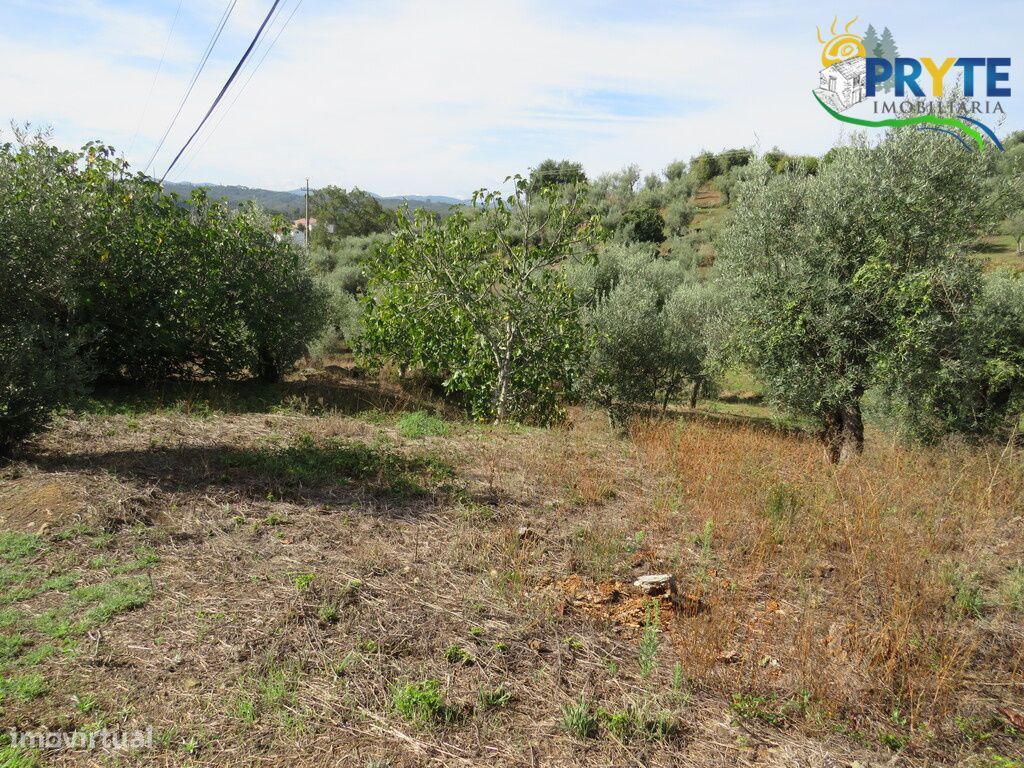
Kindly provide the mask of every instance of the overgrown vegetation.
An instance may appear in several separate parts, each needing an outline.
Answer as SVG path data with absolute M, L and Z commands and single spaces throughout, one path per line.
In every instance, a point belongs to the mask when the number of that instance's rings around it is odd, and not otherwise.
M 462 396 L 470 415 L 501 422 L 511 417 L 548 424 L 557 415 L 559 390 L 570 386 L 574 373 L 573 361 L 585 344 L 573 297 L 559 268 L 589 245 L 592 227 L 582 212 L 578 192 L 546 186 L 534 194 L 528 181 L 516 176 L 512 195 L 481 192 L 474 197 L 475 219 L 458 210 L 440 222 L 420 212 L 411 220 L 399 213 L 396 234 L 374 263 L 365 304 L 364 327 L 358 343 L 360 352 L 371 361 L 391 361 L 405 368 L 416 364 L 441 381 L 446 391 Z
M 154 179 L 132 174 L 110 147 L 90 143 L 80 153 L 57 149 L 41 137 L 19 132 L 14 143 L 0 145 L 0 256 L 4 278 L 0 293 L 0 451 L 44 424 L 54 406 L 69 403 L 94 379 L 154 380 L 167 377 L 277 377 L 297 360 L 320 332 L 326 320 L 327 298 L 298 252 L 275 238 L 276 224 L 251 206 L 235 214 L 196 191 L 187 202 L 164 194 Z
M 1018 137 L 1000 157 L 970 155 L 938 134 L 898 131 L 874 144 L 858 138 L 818 159 L 738 150 L 702 154 L 643 178 L 635 167 L 589 180 L 578 163 L 550 161 L 447 217 L 391 215 L 359 190 L 323 189 L 310 268 L 259 212 L 168 198 L 97 146 L 65 154 L 36 139 L 6 147 L 0 160 L 1 254 L 14 270 L 4 306 L 3 435 L 8 447 L 97 378 L 120 380 L 0 469 L 0 710 L 19 727 L 51 722 L 67 728 L 154 724 L 154 750 L 125 758 L 140 764 L 323 758 L 366 764 L 427 759 L 448 763 L 735 764 L 777 759 L 813 764 L 826 750 L 846 763 L 1014 765 L 1024 716 L 1011 694 L 1020 684 L 1024 586 L 1020 420 L 1024 402 L 1024 279 L 984 269 L 974 251 L 1021 208 Z M 317 336 L 313 358 L 278 384 L 223 381 L 283 373 Z M 653 597 L 632 584 L 639 574 L 669 574 L 672 587 Z M 2 747 L 0 763 L 35 765 L 34 752 Z M 826 456 L 808 434 L 808 423 L 825 433 Z

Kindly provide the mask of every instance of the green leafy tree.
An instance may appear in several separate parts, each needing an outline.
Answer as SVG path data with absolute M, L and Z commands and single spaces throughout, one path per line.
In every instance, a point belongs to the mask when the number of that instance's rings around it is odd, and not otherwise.
M 310 244 L 314 246 L 329 246 L 346 237 L 355 236 L 364 236 L 386 231 L 392 226 L 393 215 L 372 195 L 357 188 L 348 190 L 335 186 L 327 186 L 313 192 L 310 202 L 310 217 L 317 221 L 310 231 Z
M 625 241 L 656 243 L 663 242 L 666 238 L 664 233 L 665 221 L 656 207 L 650 204 L 645 204 L 637 202 L 625 211 L 619 224 L 618 232 L 620 237 Z
M 787 154 L 777 147 L 773 147 L 772 149 L 764 154 L 762 158 L 765 163 L 773 172 L 778 173 L 784 171 L 787 165 Z
M 715 155 L 709 152 L 704 152 L 692 160 L 689 171 L 690 180 L 694 188 L 701 186 L 717 176 L 721 173 L 721 168 L 718 160 Z
M 747 165 L 753 160 L 754 156 L 753 152 L 748 149 L 743 148 L 739 149 L 730 149 L 716 155 L 716 160 L 721 173 L 726 173 L 733 168 Z
M 1016 246 L 1016 252 L 1018 256 L 1024 254 L 1024 250 L 1022 250 L 1022 241 L 1024 241 L 1024 210 L 1020 210 L 1010 215 L 1001 225 L 1001 231 L 1005 234 L 1013 238 Z
M 236 213 L 198 188 L 185 202 L 163 194 L 153 179 L 131 175 L 109 146 L 89 145 L 77 180 L 79 197 L 89 212 L 81 232 L 84 245 L 81 256 L 71 264 L 78 304 L 77 322 L 91 339 L 97 371 L 107 379 L 152 380 L 170 376 L 238 377 L 252 375 L 272 380 L 290 367 L 319 333 L 327 318 L 327 294 L 312 275 L 300 251 L 275 237 L 276 223 L 249 203 Z
M 412 221 L 400 214 L 395 236 L 371 269 L 359 348 L 365 359 L 420 366 L 441 379 L 447 391 L 465 396 L 468 409 L 475 417 L 503 421 L 511 418 L 546 423 L 558 416 L 558 390 L 569 387 L 585 347 L 574 294 L 566 281 L 563 266 L 592 241 L 595 223 L 584 216 L 581 188 L 557 189 L 547 185 L 532 193 L 528 181 L 516 175 L 512 194 L 482 191 L 473 196 L 474 218 L 459 210 L 441 222 L 418 212 Z
M 77 154 L 52 148 L 44 138 L 17 131 L 16 142 L 0 145 L 0 292 L 0 455 L 6 454 L 20 440 L 43 426 L 54 408 L 73 399 L 85 388 L 89 366 L 80 354 L 83 340 L 75 326 L 76 299 L 71 287 L 69 263 L 79 257 L 82 245 L 79 233 L 83 212 L 75 187 Z
M 664 174 L 667 180 L 670 182 L 676 181 L 684 179 L 687 173 L 687 166 L 686 162 L 679 160 L 675 160 L 665 167 Z
M 1003 271 L 974 282 L 979 291 L 973 300 L 943 322 L 918 323 L 908 326 L 901 365 L 886 382 L 886 411 L 915 437 L 931 441 L 951 431 L 977 438 L 994 437 L 1002 441 L 1015 436 L 1020 439 L 1024 416 L 1024 282 L 1018 273 Z
M 53 407 L 67 402 L 96 376 L 134 380 L 166 377 L 276 377 L 300 356 L 322 328 L 327 314 L 327 295 L 306 266 L 304 254 L 275 238 L 282 225 L 250 206 L 236 212 L 196 191 L 187 202 L 164 194 L 155 180 L 131 173 L 110 147 L 91 142 L 80 152 L 64 152 L 49 145 L 44 137 L 18 136 L 19 143 L 0 146 L 0 254 L 4 277 L 0 290 L 0 441 L 5 449 L 43 424 Z
M 567 160 L 556 161 L 552 159 L 546 159 L 530 172 L 529 181 L 529 188 L 531 193 L 538 193 L 543 187 L 550 186 L 558 187 L 565 185 L 574 186 L 587 183 L 587 177 L 581 164 Z
M 982 200 L 987 160 L 940 137 L 917 131 L 894 131 L 875 147 L 861 139 L 839 151 L 815 176 L 771 175 L 766 166 L 740 190 L 730 225 L 721 238 L 716 269 L 725 291 L 737 300 L 737 342 L 744 358 L 757 369 L 771 397 L 786 408 L 818 419 L 829 458 L 839 462 L 862 450 L 864 437 L 861 404 L 866 389 L 903 369 L 906 359 L 931 337 L 919 329 L 948 322 L 948 318 L 970 305 L 973 266 L 964 255 L 964 245 L 989 227 L 988 212 Z
M 577 388 L 582 395 L 606 408 L 615 422 L 639 406 L 653 407 L 659 400 L 663 412 L 685 383 L 691 382 L 691 401 L 695 399 L 701 385 L 709 380 L 708 351 L 704 336 L 711 294 L 709 287 L 695 280 L 695 274 L 682 263 L 659 259 L 650 248 L 638 244 L 616 245 L 605 248 L 598 261 L 600 268 L 591 272 L 594 300 L 585 313 L 585 321 L 592 340 L 590 359 Z
M 695 215 L 695 208 L 685 196 L 671 200 L 667 206 L 664 214 L 665 228 L 669 236 L 676 237 L 685 234 Z

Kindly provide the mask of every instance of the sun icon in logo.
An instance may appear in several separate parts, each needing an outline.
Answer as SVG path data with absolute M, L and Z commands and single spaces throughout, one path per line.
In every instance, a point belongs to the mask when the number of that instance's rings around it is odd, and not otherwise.
M 856 22 L 859 17 L 855 17 L 847 23 L 842 33 L 836 34 L 836 25 L 838 16 L 834 18 L 829 30 L 832 37 L 828 42 L 822 39 L 820 27 L 816 28 L 819 42 L 824 46 L 821 58 L 823 65 L 827 68 L 837 63 L 858 57 L 866 57 L 867 53 L 860 36 L 850 32 L 850 27 Z

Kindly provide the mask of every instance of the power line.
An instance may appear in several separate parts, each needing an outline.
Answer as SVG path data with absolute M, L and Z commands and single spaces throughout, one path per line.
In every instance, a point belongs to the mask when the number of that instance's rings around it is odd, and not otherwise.
M 153 151 L 143 170 L 144 173 L 148 171 L 166 140 L 181 112 L 208 60 L 238 0 L 230 0 L 201 59 L 182 98 L 174 115 L 156 147 Z
M 264 19 L 245 52 L 231 73 L 212 104 L 185 144 L 179 151 L 162 176 L 160 182 L 162 183 L 168 174 L 194 139 L 216 108 L 254 48 L 281 0 L 274 0 L 270 10 Z
M 152 98 L 166 55 L 180 12 L 183 0 L 178 0 L 178 4 L 162 51 L 160 60 L 150 87 L 143 109 L 136 126 L 127 154 L 131 156 L 143 122 L 148 111 Z
M 191 152 L 181 170 L 182 174 L 190 166 L 192 162 L 202 151 L 212 136 L 219 128 L 248 85 L 260 68 L 302 4 L 303 0 L 298 0 L 293 9 L 254 67 L 250 72 L 248 77 L 236 91 L 234 98 L 222 112 L 216 123 L 206 133 L 198 147 Z M 278 16 L 282 15 L 279 10 Z
M 276 34 L 241 87 L 237 89 L 234 97 L 230 103 L 223 111 L 216 124 L 207 132 L 199 146 L 191 153 L 182 169 L 182 172 L 189 167 L 192 161 L 200 154 L 207 143 L 223 122 L 227 115 L 237 102 L 247 86 L 268 56 L 277 41 L 281 36 L 302 3 L 302 0 L 298 0 L 298 2 Z

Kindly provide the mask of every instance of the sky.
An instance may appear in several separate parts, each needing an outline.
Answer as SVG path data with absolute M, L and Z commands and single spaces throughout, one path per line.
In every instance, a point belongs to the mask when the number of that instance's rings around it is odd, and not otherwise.
M 646 174 L 703 151 L 746 146 L 763 152 L 776 146 L 793 153 L 822 153 L 844 136 L 844 126 L 826 115 L 811 96 L 821 64 L 816 28 L 858 17 L 852 31 L 889 26 L 904 56 L 1012 56 L 1010 85 L 1023 95 L 1001 100 L 1008 114 L 998 133 L 1024 128 L 1024 82 L 1017 83 L 1024 56 L 1019 31 L 1024 25 L 1024 4 L 1016 0 L 911 3 L 859 2 L 826 7 L 804 0 L 698 0 L 691 2 L 544 0 L 471 1 L 455 0 L 281 0 L 278 12 L 234 85 L 167 179 L 282 189 L 337 184 L 387 195 L 426 194 L 466 197 L 479 187 L 493 187 L 549 157 L 577 160 L 592 177 L 637 163 Z M 152 157 L 230 0 L 0 0 L 0 130 L 8 139 L 10 121 L 50 128 L 54 142 L 75 148 L 92 139 L 112 145 L 135 167 L 159 178 L 196 127 L 262 21 L 274 0 L 238 0 L 206 65 L 160 150 Z

